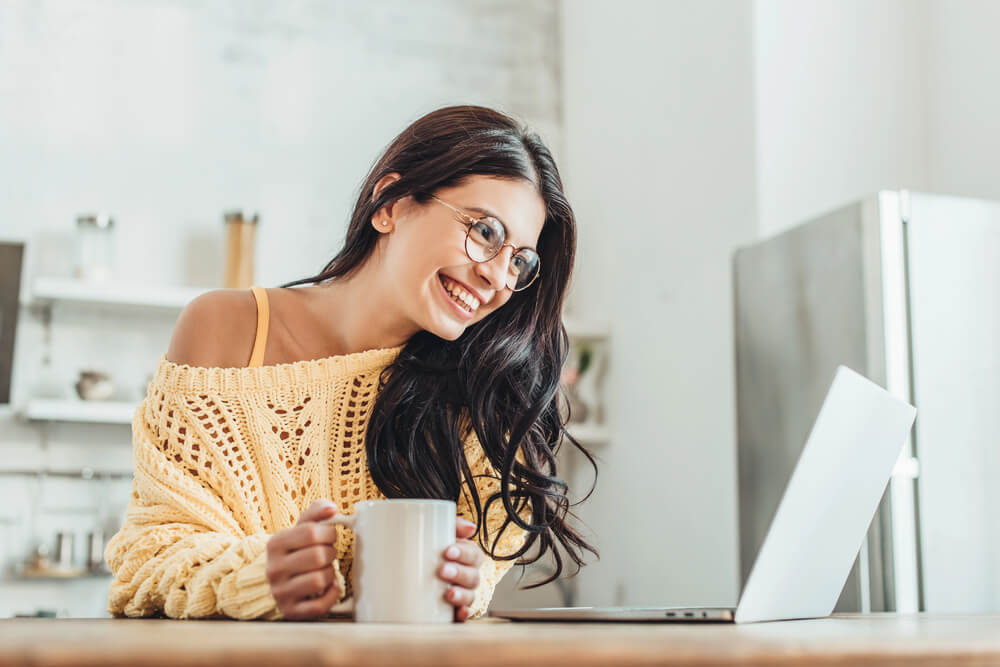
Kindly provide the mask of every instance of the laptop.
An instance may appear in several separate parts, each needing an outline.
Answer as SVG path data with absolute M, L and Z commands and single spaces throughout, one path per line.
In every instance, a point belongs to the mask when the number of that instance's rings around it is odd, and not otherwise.
M 832 613 L 913 423 L 917 410 L 846 366 L 839 366 L 750 572 L 736 608 L 702 607 L 571 607 L 532 609 L 490 610 L 489 616 L 519 621 L 557 621 L 756 622 L 826 617 Z

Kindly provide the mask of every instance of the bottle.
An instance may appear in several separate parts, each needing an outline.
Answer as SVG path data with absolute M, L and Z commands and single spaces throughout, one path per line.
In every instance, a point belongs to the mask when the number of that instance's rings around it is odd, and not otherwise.
M 71 532 L 57 532 L 56 564 L 59 570 L 66 571 L 73 569 L 74 561 L 74 536 Z
M 87 282 L 108 282 L 113 276 L 113 248 L 114 220 L 106 213 L 80 215 L 76 218 L 77 232 L 77 258 L 75 270 L 76 277 Z
M 87 550 L 88 550 L 87 566 L 89 571 L 94 572 L 106 572 L 107 568 L 105 563 L 104 556 L 105 542 L 103 533 L 98 527 L 88 534 Z
M 255 213 L 251 219 L 244 218 L 243 211 L 235 211 L 224 212 L 224 219 L 226 227 L 226 258 L 224 280 L 224 288 L 247 288 L 254 284 L 254 255 L 256 232 L 259 216 Z

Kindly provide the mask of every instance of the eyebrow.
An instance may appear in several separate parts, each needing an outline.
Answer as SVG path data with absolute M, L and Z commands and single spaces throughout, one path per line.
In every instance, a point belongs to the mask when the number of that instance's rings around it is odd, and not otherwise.
M 500 216 L 486 208 L 475 206 L 464 206 L 467 210 L 476 212 L 483 216 L 491 217 L 496 219 L 503 225 L 505 233 L 508 238 L 508 242 L 510 236 L 508 226 Z M 535 250 L 535 248 L 531 246 L 515 246 L 519 248 L 526 247 Z

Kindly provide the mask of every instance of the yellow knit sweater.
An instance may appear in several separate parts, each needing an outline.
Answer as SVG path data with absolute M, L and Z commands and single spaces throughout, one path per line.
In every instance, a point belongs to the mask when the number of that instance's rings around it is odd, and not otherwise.
M 107 545 L 105 557 L 114 576 L 109 595 L 109 612 L 116 616 L 220 617 L 281 619 L 265 573 L 268 536 L 293 524 L 315 498 L 332 499 L 343 513 L 351 514 L 357 501 L 384 498 L 367 469 L 365 434 L 380 374 L 401 351 L 403 346 L 286 364 L 240 368 L 209 368 L 178 365 L 161 358 L 150 386 L 133 419 L 135 477 L 123 527 Z M 481 503 L 499 488 L 499 479 L 473 433 L 464 448 Z M 470 617 L 484 614 L 498 582 L 513 564 L 512 560 L 493 561 L 487 554 Z M 352 532 L 342 526 L 338 531 L 334 567 L 346 596 L 351 595 Z M 497 555 L 512 554 L 524 544 L 525 533 L 511 522 L 497 544 Z M 494 503 L 486 518 L 488 545 L 506 516 L 501 503 Z M 474 520 L 469 488 L 458 499 L 458 516 Z

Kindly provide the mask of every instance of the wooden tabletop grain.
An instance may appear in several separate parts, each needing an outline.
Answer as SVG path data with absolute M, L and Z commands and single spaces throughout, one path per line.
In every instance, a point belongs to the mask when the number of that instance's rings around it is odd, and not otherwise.
M 545 665 L 549 667 L 607 665 L 1000 665 L 1000 615 L 840 615 L 825 619 L 742 625 L 603 623 L 516 623 L 492 619 L 442 626 L 373 625 L 331 620 L 311 622 L 182 621 L 149 619 L 0 619 L 0 667 L 22 665 L 62 667 L 69 665 L 112 667 L 137 664 L 143 667 L 223 665 L 228 666 L 341 665 L 359 667 L 370 665 L 498 666 Z

